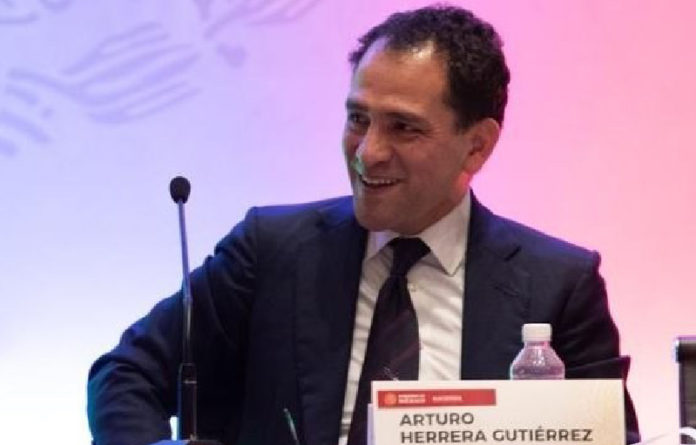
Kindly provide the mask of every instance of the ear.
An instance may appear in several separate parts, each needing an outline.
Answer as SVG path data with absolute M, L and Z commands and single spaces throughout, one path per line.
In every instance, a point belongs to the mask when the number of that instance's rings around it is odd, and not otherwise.
M 465 135 L 468 139 L 469 149 L 465 159 L 463 168 L 469 175 L 473 175 L 479 171 L 483 166 L 492 153 L 494 148 L 498 141 L 501 129 L 497 121 L 491 118 L 485 118 L 473 124 L 465 131 Z

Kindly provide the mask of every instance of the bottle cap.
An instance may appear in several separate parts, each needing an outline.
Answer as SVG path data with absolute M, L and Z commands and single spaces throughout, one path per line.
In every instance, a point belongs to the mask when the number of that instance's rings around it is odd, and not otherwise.
M 551 340 L 552 329 L 550 324 L 544 323 L 528 323 L 523 325 L 522 330 L 522 336 L 523 342 L 538 341 L 547 341 L 547 342 Z

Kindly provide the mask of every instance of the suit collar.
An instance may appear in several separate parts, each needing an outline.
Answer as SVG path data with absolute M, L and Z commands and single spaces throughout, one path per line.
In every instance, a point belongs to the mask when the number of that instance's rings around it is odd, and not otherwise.
M 507 222 L 502 218 L 494 214 L 487 208 L 481 204 L 472 192 L 471 196 L 472 201 L 468 243 L 470 248 L 475 249 L 483 249 L 502 260 L 506 260 L 515 255 L 520 248 L 520 244 L 510 231 Z
M 317 211 L 320 217 L 320 228 L 330 230 L 345 224 L 350 224 L 354 226 L 353 228 L 361 231 L 365 231 L 357 223 L 354 215 L 352 197 L 349 195 L 329 201 L 326 205 L 319 207 Z

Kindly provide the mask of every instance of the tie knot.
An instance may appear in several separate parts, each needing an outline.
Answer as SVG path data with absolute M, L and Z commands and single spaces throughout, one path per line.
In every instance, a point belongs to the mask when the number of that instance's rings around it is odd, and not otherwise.
M 429 247 L 419 238 L 400 238 L 392 239 L 389 244 L 393 250 L 393 258 L 391 270 L 391 275 L 401 276 L 405 276 L 413 265 L 430 251 Z

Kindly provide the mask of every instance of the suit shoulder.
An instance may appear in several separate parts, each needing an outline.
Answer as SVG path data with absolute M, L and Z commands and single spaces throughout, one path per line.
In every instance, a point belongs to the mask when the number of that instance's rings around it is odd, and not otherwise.
M 346 216 L 352 215 L 352 207 L 351 200 L 349 196 L 338 197 L 304 203 L 262 206 L 254 207 L 249 210 L 249 214 L 255 214 L 255 217 L 269 223 L 290 223 L 298 221 L 312 220 L 316 220 L 317 217 L 322 216 L 327 212 L 338 212 Z
M 238 239 L 264 239 L 270 242 L 286 242 L 292 240 L 296 242 L 315 233 L 318 228 L 325 224 L 336 225 L 353 220 L 352 202 L 351 198 L 346 196 L 304 203 L 294 204 L 259 206 L 250 208 L 242 221 L 235 225 L 231 232 L 220 242 L 219 246 L 228 245 Z
M 521 248 L 521 252 L 526 256 L 530 256 L 546 262 L 551 262 L 563 264 L 586 264 L 594 261 L 598 261 L 598 253 L 595 251 L 541 231 L 516 221 L 500 216 L 496 216 L 501 224 L 519 244 Z
M 273 233 L 277 232 L 295 236 L 305 233 L 323 225 L 339 225 L 353 220 L 352 198 L 345 196 L 298 204 L 278 205 L 254 207 L 248 211 L 245 222 L 249 223 L 253 222 L 258 231 Z

